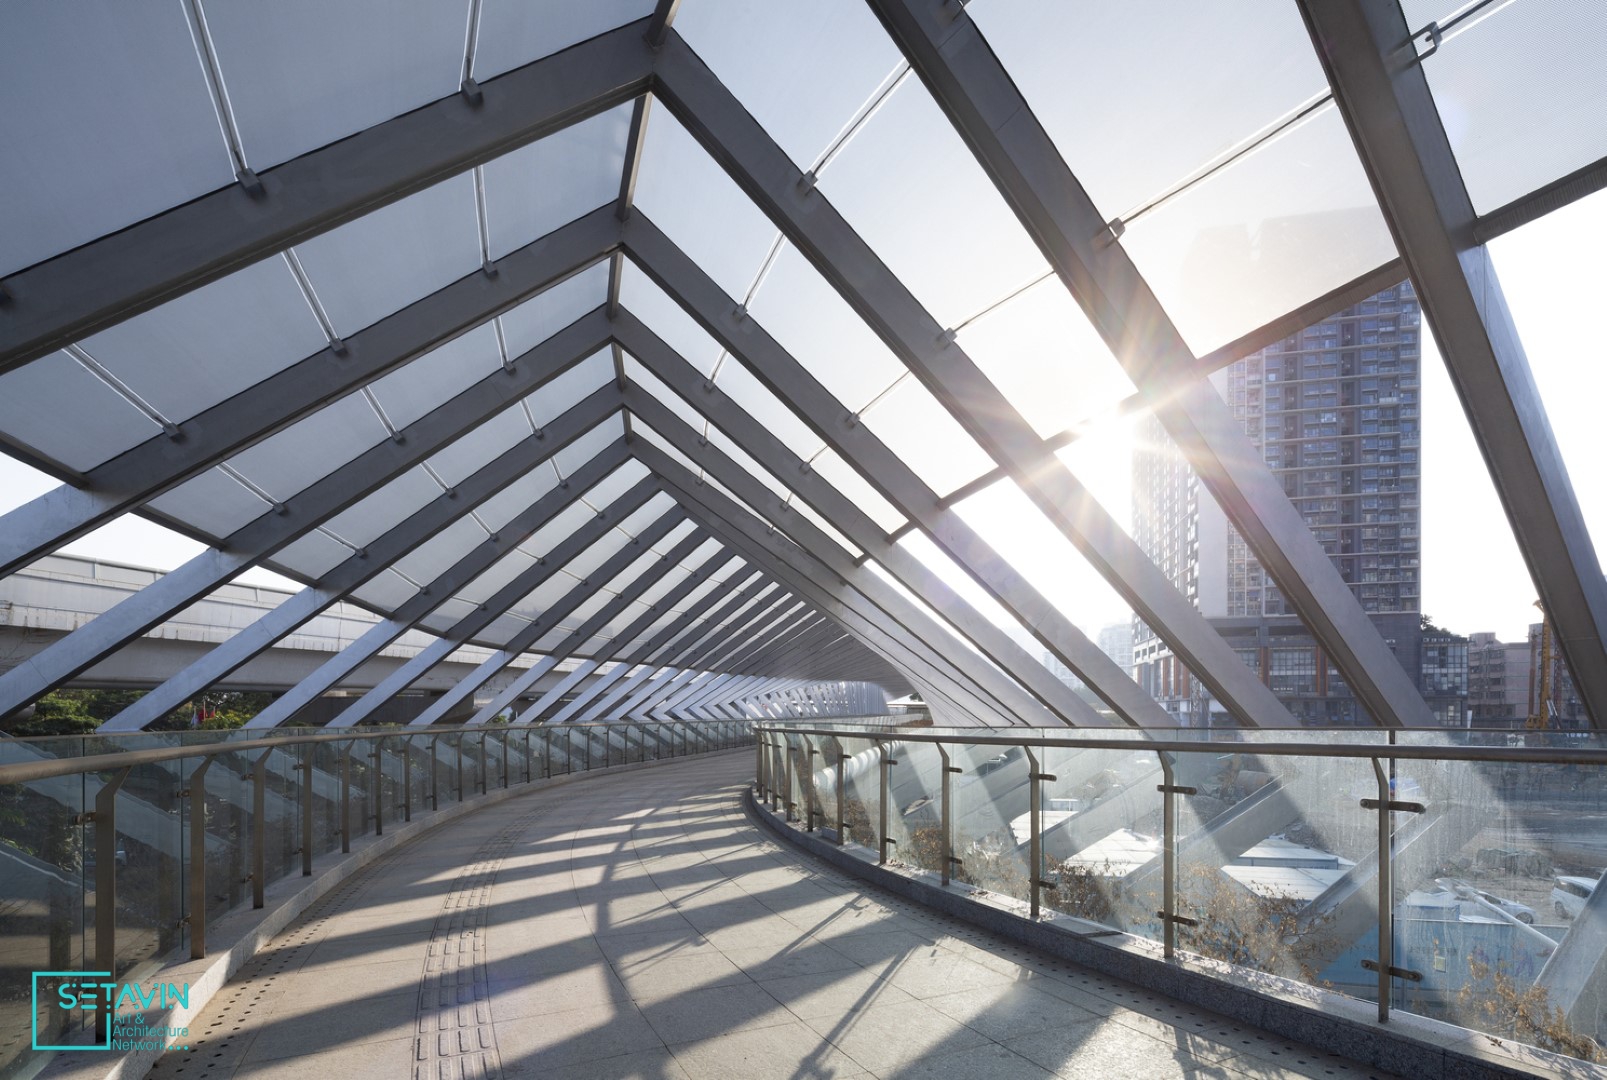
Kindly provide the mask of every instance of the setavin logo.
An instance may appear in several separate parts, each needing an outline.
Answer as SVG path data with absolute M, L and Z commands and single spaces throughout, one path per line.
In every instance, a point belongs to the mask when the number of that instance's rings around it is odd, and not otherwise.
M 148 1022 L 146 1011 L 189 1006 L 189 984 L 161 983 L 145 987 L 138 983 L 115 982 L 108 971 L 36 971 L 32 973 L 33 1022 L 32 1045 L 35 1050 L 116 1050 L 161 1049 L 171 1038 L 188 1036 L 188 1028 Z M 97 1023 L 98 1041 L 88 1044 L 40 1043 L 41 1016 L 47 1017 L 44 1027 L 46 1035 L 68 1029 L 75 1012 L 102 1011 L 104 1019 Z M 173 1045 L 168 1049 L 188 1049 L 188 1045 Z

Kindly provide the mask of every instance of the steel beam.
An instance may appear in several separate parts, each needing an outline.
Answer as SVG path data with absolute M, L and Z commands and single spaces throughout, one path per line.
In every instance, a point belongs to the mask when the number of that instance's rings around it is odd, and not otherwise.
M 866 612 L 857 590 L 844 583 L 846 575 L 838 574 L 781 534 L 766 529 L 746 511 L 707 485 L 699 485 L 686 468 L 652 445 L 636 445 L 637 456 L 664 479 L 683 506 L 712 531 L 724 538 L 750 561 L 762 564 L 777 578 L 901 670 L 910 670 L 942 687 L 976 723 L 988 726 L 987 716 L 996 716 L 1003 710 L 979 688 L 972 690 L 963 672 L 955 670 L 923 640 L 896 623 L 891 625 L 875 612 Z
M 1108 242 L 1108 227 L 968 15 L 947 10 L 940 0 L 869 0 L 885 27 L 1140 391 L 1157 403 L 1155 415 L 1365 707 L 1380 724 L 1428 726 L 1435 722 L 1409 676 L 1213 386 L 1197 375 L 1198 362 L 1120 244 Z M 1042 484 L 1033 470 L 1053 461 L 1059 474 L 1070 475 L 1034 436 L 996 390 L 988 397 L 964 399 L 968 390 L 988 383 L 955 346 L 927 352 L 920 377 L 1013 475 L 1046 510 L 1063 478 L 1053 474 Z M 1168 641 L 1203 681 L 1222 681 L 1229 671 L 1240 684 L 1249 669 L 1218 654 L 1205 666 Z M 1164 639 L 1166 628 L 1145 617 Z
M 330 606 L 528 472 L 606 416 L 611 404 L 600 400 L 574 416 L 561 417 L 550 426 L 546 440 L 524 440 L 455 486 L 453 496 L 445 493 L 323 575 L 318 586 L 305 589 L 226 640 L 101 725 L 98 732 L 140 730 L 254 658 L 291 631 Z M 621 440 L 589 462 L 570 479 L 581 491 L 589 488 L 625 462 L 627 453 Z M 503 527 L 504 539 L 517 543 L 525 539 L 515 528 Z
M 1095 644 L 945 503 L 919 476 L 864 425 L 852 421 L 840 403 L 750 315 L 734 318 L 735 302 L 649 220 L 638 213 L 622 232 L 626 248 L 633 260 L 840 455 L 1026 628 L 1041 644 L 1072 670 L 1127 723 L 1143 727 L 1175 726 L 1175 721 Z M 696 408 L 729 412 L 724 392 L 706 387 L 690 401 Z M 614 323 L 618 340 L 638 341 L 627 311 Z M 843 530 L 847 520 L 833 524 Z
M 417 301 L 348 338 L 342 356 L 326 348 L 176 425 L 174 435 L 158 434 L 85 473 L 79 486 L 61 485 L 0 517 L 0 576 L 4 576 L 188 480 L 335 400 L 394 370 L 607 256 L 617 241 L 617 222 L 604 207 L 503 258 L 494 278 L 477 271 Z
M 11 298 L 0 324 L 0 374 L 342 224 L 647 92 L 655 54 L 645 41 L 646 19 L 632 22 L 482 83 L 478 102 L 456 93 L 257 174 L 262 192 L 255 196 L 234 184 L 6 277 L 2 284 Z
M 652 413 L 658 422 L 647 424 L 749 506 L 762 514 L 774 504 L 777 513 L 770 519 L 831 572 L 885 613 L 885 617 L 923 643 L 965 682 L 975 687 L 983 700 L 992 700 L 998 713 L 1011 721 L 1038 726 L 1057 722 L 1047 710 L 1001 670 L 977 662 L 951 633 L 868 568 L 860 566 L 829 536 L 805 516 L 793 511 L 760 481 L 706 439 L 700 447 L 698 436 L 671 410 L 633 386 L 621 397 L 632 407 Z
M 1477 232 L 1478 221 L 1400 8 L 1347 0 L 1319 3 L 1302 0 L 1300 7 L 1350 133 L 1404 259 L 1519 546 L 1594 726 L 1607 726 L 1607 584 L 1492 261 Z
M 490 538 L 464 556 L 398 608 L 390 619 L 380 622 L 245 724 L 249 728 L 273 727 L 283 723 L 316 697 L 338 685 L 346 676 L 450 598 L 456 592 L 495 564 L 504 555 L 584 494 L 578 486 L 551 490 L 506 527 L 494 542 Z M 634 486 L 611 505 L 609 517 L 590 521 L 553 548 L 544 559 L 515 579 L 514 586 L 524 585 L 524 591 L 505 599 L 514 590 L 512 586 L 499 590 L 498 599 L 504 599 L 496 614 L 518 600 L 603 535 L 614 522 L 646 503 L 653 493 L 653 486 L 645 481 Z M 414 672 L 398 689 L 405 687 L 419 673 L 454 651 L 463 642 L 440 637 L 380 684 L 388 685 L 404 672 Z
M 0 716 L 4 716 L 67 681 L 71 677 L 307 533 L 468 432 L 524 394 L 533 392 L 598 349 L 597 326 L 589 317 L 571 325 L 531 351 L 516 374 L 498 373 L 487 377 L 296 494 L 231 535 L 221 549 L 208 549 L 17 666 L 0 678 Z M 617 402 L 617 390 L 610 384 L 595 393 Z
M 606 583 L 612 581 L 683 520 L 685 515 L 673 507 L 654 521 L 636 537 L 509 640 L 505 645 L 442 695 L 427 709 L 410 722 L 409 726 L 424 726 L 435 721 L 544 636 Z M 409 674 L 406 666 L 332 721 L 331 725 L 354 723 L 433 666 L 437 659 Z M 587 523 L 575 535 L 590 534 L 582 550 L 591 547 L 628 515 L 605 508 L 594 521 Z M 471 625 L 483 619 L 482 627 L 493 621 L 537 585 L 528 585 L 517 597 L 500 603 L 502 592 L 479 613 L 468 617 Z M 549 556 L 547 561 L 554 570 L 573 558 L 575 554 L 565 554 L 561 562 Z
M 813 185 L 809 185 L 788 156 L 673 31 L 656 60 L 656 93 L 698 141 L 875 332 L 996 461 L 1007 468 L 1024 492 L 1238 719 L 1251 726 L 1293 726 L 1293 719 L 1269 689 L 1240 661 L 1234 651 L 1022 419 L 1011 404 Z
M 980 652 L 1029 691 L 1063 723 L 1102 726 L 1103 718 L 1000 628 L 984 617 L 908 550 L 889 540 L 884 530 L 860 508 L 817 474 L 776 436 L 707 380 L 627 310 L 620 310 L 613 321 L 616 339 L 630 354 L 847 537 L 876 560 L 895 579 L 951 623 Z M 640 388 L 628 385 L 621 397 L 627 408 L 639 415 L 646 424 L 668 437 L 667 427 L 680 426 L 673 411 Z M 678 441 L 675 446 L 690 459 L 708 469 L 707 458 L 717 451 L 707 440 Z M 782 520 L 790 513 L 783 505 L 775 508 Z M 754 507 L 769 514 L 769 505 Z

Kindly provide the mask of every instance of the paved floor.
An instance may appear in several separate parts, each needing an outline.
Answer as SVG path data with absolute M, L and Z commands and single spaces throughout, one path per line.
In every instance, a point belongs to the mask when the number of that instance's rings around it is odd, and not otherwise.
M 739 753 L 591 780 L 505 802 L 448 825 L 379 862 L 326 897 L 247 966 L 191 1029 L 203 1040 L 189 1053 L 166 1055 L 150 1075 L 165 1078 L 516 1078 L 885 1078 L 1206 1077 L 1363 1077 L 1381 1074 L 1026 950 L 873 890 L 766 839 L 743 815 L 737 799 L 752 756 Z

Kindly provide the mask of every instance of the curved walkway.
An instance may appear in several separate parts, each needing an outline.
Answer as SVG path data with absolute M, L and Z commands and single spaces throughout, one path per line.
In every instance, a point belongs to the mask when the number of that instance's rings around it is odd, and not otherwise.
M 149 1075 L 164 1078 L 516 1078 L 915 1078 L 1174 1077 L 1367 1077 L 1381 1074 L 1023 949 L 898 899 L 883 896 L 767 839 L 744 817 L 737 800 L 753 759 L 744 752 L 592 779 L 504 802 L 437 829 L 366 870 L 327 896 L 245 967 L 191 1029 L 201 1039 L 190 1052 L 166 1055 Z

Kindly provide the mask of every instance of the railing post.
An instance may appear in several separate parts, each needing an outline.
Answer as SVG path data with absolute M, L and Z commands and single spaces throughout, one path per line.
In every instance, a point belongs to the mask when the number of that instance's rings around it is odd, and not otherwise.
M 593 746 L 594 740 L 592 736 L 592 729 L 588 728 L 585 733 L 585 746 L 584 771 L 591 771 L 592 767 Z
M 481 756 L 478 774 L 480 794 L 484 795 L 488 793 L 488 774 L 489 770 L 488 747 L 488 740 L 489 732 L 483 729 L 480 733 L 480 742 Z
M 253 794 L 252 799 L 252 863 L 251 876 L 253 884 L 253 909 L 262 909 L 265 905 L 265 883 L 266 869 L 265 846 L 265 804 L 267 760 L 276 751 L 271 749 L 256 757 L 252 767 Z
M 501 767 L 501 786 L 504 790 L 509 787 L 509 739 L 511 732 L 505 729 L 501 733 L 502 762 Z
M 888 754 L 885 744 L 877 740 L 876 744 L 879 755 L 879 809 L 878 826 L 879 832 L 878 855 L 878 865 L 885 864 L 888 860 L 888 845 L 897 843 L 889 834 L 889 812 L 890 778 L 891 768 L 898 762 Z
M 837 749 L 835 768 L 836 809 L 835 823 L 839 847 L 846 842 L 847 825 L 845 819 L 845 780 L 846 776 L 845 763 L 846 757 L 841 741 L 833 739 Z
M 1176 905 L 1176 788 L 1173 761 L 1167 752 L 1157 752 L 1164 782 L 1158 787 L 1163 795 L 1162 818 L 1163 848 L 1163 902 L 1160 914 L 1163 926 L 1163 956 L 1169 960 L 1175 955 L 1177 918 Z
M 552 732 L 548 730 L 543 732 L 543 771 L 544 779 L 551 779 L 552 775 Z
M 525 773 L 524 782 L 527 784 L 532 782 L 532 773 L 533 769 L 530 744 L 532 731 L 527 727 L 523 733 L 524 739 L 524 753 Z
M 355 745 L 355 739 L 340 749 L 340 828 L 342 853 L 350 853 L 350 753 Z
M 466 794 L 464 783 L 463 762 L 463 745 L 464 737 L 461 730 L 452 737 L 455 749 L 455 776 L 457 801 L 461 803 L 465 800 Z
M 438 743 L 439 735 L 430 736 L 430 798 L 432 811 L 439 811 L 439 764 Z
M 118 977 L 116 946 L 117 889 L 116 870 L 116 795 L 132 769 L 126 766 L 104 783 L 97 793 L 92 818 L 96 827 L 95 918 L 95 963 L 97 968 L 106 972 L 114 982 Z M 97 1007 L 94 1023 L 97 1033 L 111 1023 L 115 1013 L 115 1006 Z
M 811 737 L 805 735 L 806 747 L 807 785 L 805 790 L 807 815 L 806 832 L 812 833 L 816 830 L 817 820 L 823 817 L 819 807 L 818 790 L 815 779 L 817 773 L 813 762 L 821 754 L 813 743 L 808 741 Z
M 1392 829 L 1391 808 L 1392 794 L 1388 777 L 1380 760 L 1373 757 L 1372 762 L 1378 789 L 1377 886 L 1378 929 L 1377 934 L 1378 1019 L 1380 1023 L 1388 1022 L 1392 993 L 1393 939 Z
M 383 835 L 383 783 L 382 756 L 384 737 L 373 739 L 370 755 L 371 761 L 371 783 L 373 787 L 373 802 L 374 832 L 376 837 Z
M 947 748 L 940 743 L 935 744 L 941 759 L 940 808 L 941 832 L 941 882 L 945 885 L 950 884 L 952 867 L 958 863 L 953 854 L 952 781 L 952 775 L 961 772 L 959 768 L 953 767 Z
M 302 794 L 303 802 L 302 827 L 302 876 L 311 876 L 313 872 L 314 785 L 313 781 L 316 744 L 305 744 L 305 757 L 301 767 L 303 774 Z
M 779 735 L 773 731 L 768 746 L 770 757 L 770 788 L 772 811 L 784 811 L 786 796 L 777 784 L 784 779 L 784 763 L 781 758 Z
M 413 742 L 413 737 L 403 735 L 403 822 L 411 822 L 412 789 L 411 759 Z
M 767 797 L 766 777 L 765 748 L 762 736 L 755 740 L 756 760 L 756 767 L 755 788 L 758 799 L 763 802 Z
M 791 736 L 783 734 L 779 745 L 783 758 L 784 771 L 783 778 L 783 816 L 786 821 L 796 821 L 796 803 L 794 799 L 794 764 L 791 743 Z
M 1030 747 L 1023 747 L 1029 764 L 1029 858 L 1030 862 L 1029 879 L 1030 914 L 1033 919 L 1038 919 L 1041 911 L 1041 887 L 1050 884 L 1044 878 L 1043 870 L 1041 822 L 1042 784 L 1045 780 L 1054 781 L 1056 776 L 1041 771 L 1038 760 Z
M 206 954 L 205 942 L 206 926 L 206 886 L 205 773 L 215 758 L 210 756 L 203 759 L 190 775 L 187 792 L 190 812 L 189 922 L 192 959 L 204 958 Z

